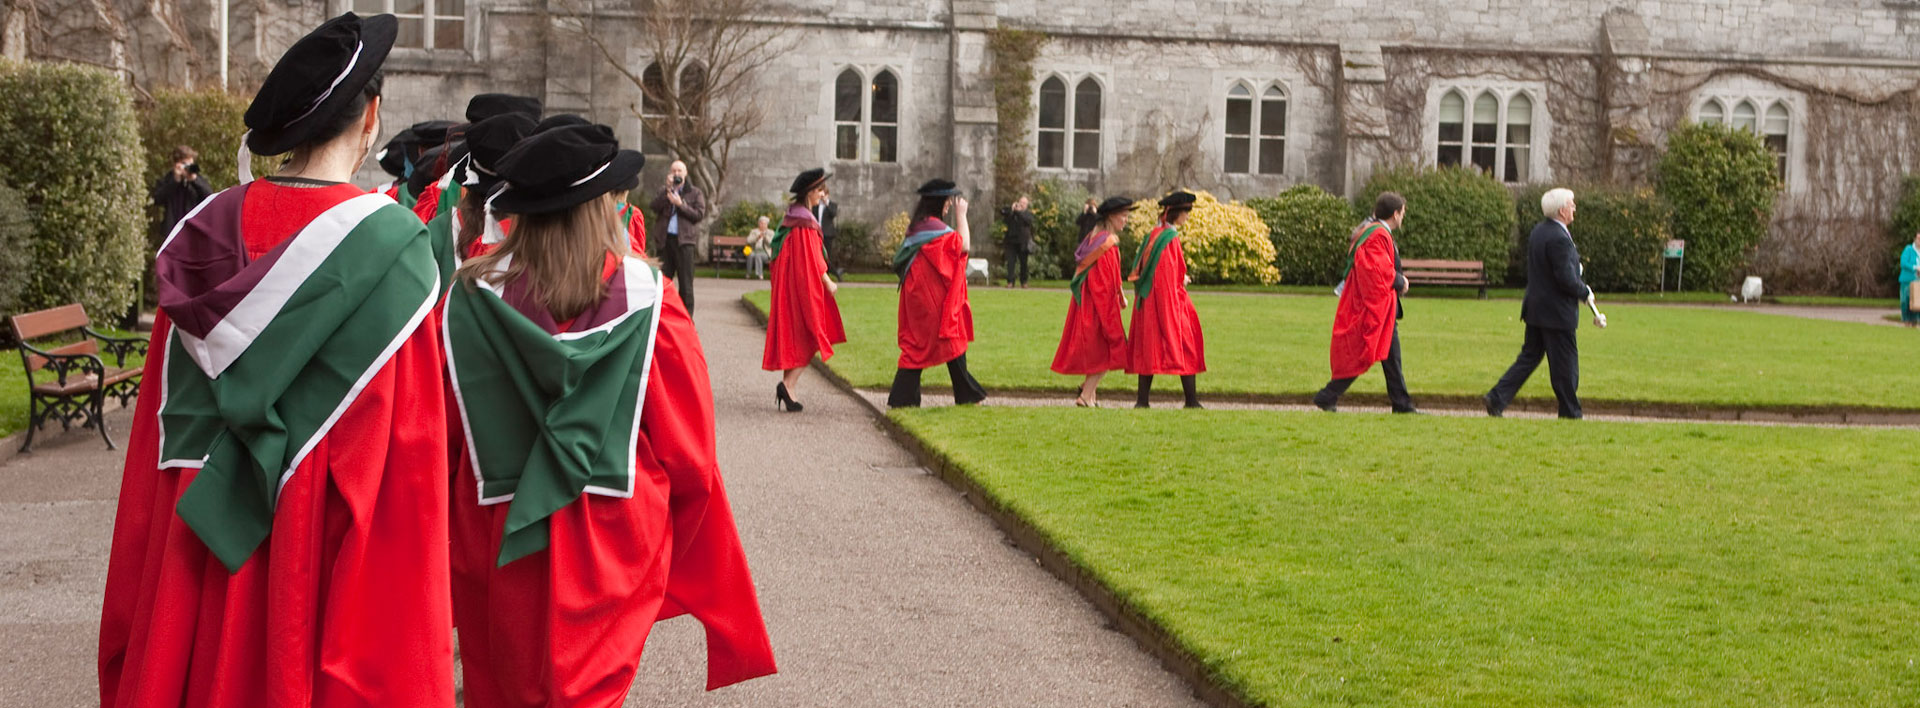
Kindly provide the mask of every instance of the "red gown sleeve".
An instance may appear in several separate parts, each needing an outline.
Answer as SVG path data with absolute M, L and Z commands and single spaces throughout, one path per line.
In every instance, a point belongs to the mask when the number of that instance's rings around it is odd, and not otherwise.
M 693 323 L 675 290 L 665 288 L 641 428 L 651 449 L 669 478 L 673 544 L 666 596 L 659 620 L 689 613 L 706 628 L 709 690 L 774 673 L 776 668 L 755 590 L 717 465 L 713 404 L 707 364 Z

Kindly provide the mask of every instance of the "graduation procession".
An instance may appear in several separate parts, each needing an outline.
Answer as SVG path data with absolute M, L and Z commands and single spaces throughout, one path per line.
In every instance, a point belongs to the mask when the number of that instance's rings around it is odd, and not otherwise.
M 697 7 L 449 0 L 290 0 L 287 8 L 219 9 L 220 91 L 173 89 L 202 81 L 203 59 L 130 70 L 48 59 L 66 11 L 0 10 L 37 43 L 0 61 L 0 96 L 116 112 L 123 131 L 0 108 L 0 308 L 27 375 L 0 381 L 1 569 L 3 704 L 120 708 L 625 708 L 629 706 L 1052 706 L 1907 705 L 1915 689 L 1902 628 L 1917 618 L 1911 450 L 1920 421 L 1912 336 L 1920 277 L 1920 177 L 1866 178 L 1848 142 L 1808 133 L 1836 115 L 1867 120 L 1920 88 L 1920 55 L 1884 45 L 1882 9 L 1860 9 L 1861 67 L 1812 40 L 1725 64 L 1685 26 L 1737 35 L 1807 18 L 1753 4 L 1588 2 L 1558 9 L 1604 51 L 1526 49 L 1523 61 L 1421 0 L 1390 41 L 1325 41 L 1399 20 L 1377 0 L 1288 21 L 1262 3 L 1145 4 L 1150 21 L 1071 1 L 1049 11 L 973 0 L 889 9 L 721 0 Z M 96 283 L 84 268 L 121 257 L 62 208 L 143 202 L 145 237 L 129 231 L 125 271 Z M 1905 87 L 1869 96 L 1819 74 L 1838 65 Z M 147 175 L 113 182 L 66 177 L 66 161 Z M 1821 200 L 1838 184 L 1879 211 L 1870 219 Z M 1888 164 L 1920 161 L 1905 132 L 1877 147 Z M 1535 0 L 1495 0 L 1481 18 L 1545 10 Z M 672 34 L 734 39 L 676 55 Z M 1832 376 L 1872 364 L 1893 370 L 1874 381 Z M 1867 264 L 1837 283 L 1834 251 Z M 211 43 L 193 19 L 173 37 Z M 155 52 L 143 23 L 127 50 Z

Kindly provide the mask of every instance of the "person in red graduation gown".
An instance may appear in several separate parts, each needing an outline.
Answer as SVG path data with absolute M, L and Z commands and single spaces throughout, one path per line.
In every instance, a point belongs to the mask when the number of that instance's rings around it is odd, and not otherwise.
M 1409 397 L 1402 372 L 1397 323 L 1402 314 L 1400 299 L 1409 284 L 1400 271 L 1400 261 L 1392 232 L 1400 228 L 1405 212 L 1405 199 L 1394 192 L 1385 192 L 1378 196 L 1371 217 L 1354 231 L 1350 247 L 1351 261 L 1347 276 L 1343 279 L 1331 336 L 1329 357 L 1332 379 L 1312 398 L 1317 407 L 1329 412 L 1337 411 L 1337 402 L 1356 379 L 1381 361 L 1392 410 L 1396 413 L 1418 413 Z
M 217 193 L 183 223 L 155 259 L 161 304 L 145 369 L 147 390 L 136 406 L 108 563 L 99 642 L 100 705 L 109 707 L 193 706 L 200 708 L 447 706 L 453 703 L 447 528 L 446 428 L 419 422 L 443 419 L 444 366 L 436 314 L 442 272 L 421 226 L 403 207 L 348 183 L 378 131 L 379 69 L 396 34 L 395 17 L 348 14 L 329 21 L 292 45 L 268 76 L 245 116 L 248 149 L 270 155 L 292 152 L 282 174 Z M 294 288 L 277 310 L 259 307 L 258 285 Z
M 1190 192 L 1176 191 L 1159 200 L 1162 211 L 1160 222 L 1144 240 L 1130 270 L 1128 281 L 1134 284 L 1136 296 L 1129 337 L 1130 345 L 1127 372 L 1140 376 L 1136 408 L 1149 408 L 1152 380 L 1155 375 L 1180 375 L 1186 408 L 1201 408 L 1197 395 L 1196 375 L 1206 370 L 1201 324 L 1186 288 L 1189 280 L 1178 228 L 1190 214 L 1197 197 Z
M 409 183 L 417 196 L 413 209 L 423 222 L 430 221 L 438 214 L 447 175 L 464 165 L 468 158 L 467 133 L 473 125 L 489 118 L 510 114 L 520 114 L 533 121 L 539 121 L 543 105 L 539 98 L 498 93 L 482 93 L 470 98 L 465 111 L 466 123 L 451 127 L 446 131 L 445 143 L 424 153 L 420 161 L 428 165 L 424 171 L 418 169 Z
M 1075 272 L 1070 282 L 1072 297 L 1061 340 L 1051 367 L 1055 373 L 1085 376 L 1075 404 L 1082 407 L 1096 407 L 1097 386 L 1107 372 L 1126 368 L 1129 347 L 1120 312 L 1126 305 L 1121 289 L 1121 272 L 1118 251 L 1119 233 L 1135 205 L 1131 199 L 1114 197 L 1106 200 L 1095 213 L 1098 220 L 1077 248 L 1075 254 Z
M 897 340 L 901 351 L 897 372 L 889 393 L 889 407 L 918 407 L 921 402 L 921 373 L 925 369 L 945 363 L 952 383 L 956 404 L 964 405 L 982 402 L 988 395 L 967 369 L 966 351 L 974 337 L 972 315 L 967 293 L 966 273 L 970 228 L 966 219 L 968 203 L 953 182 L 934 178 L 918 188 L 919 200 L 909 221 L 908 233 L 894 257 L 893 269 L 901 279 L 897 321 Z M 958 231 L 941 220 L 951 211 Z
M 833 345 L 847 341 L 836 299 L 837 286 L 829 276 L 821 228 L 812 209 L 827 198 L 827 173 L 822 167 L 803 171 L 790 186 L 792 201 L 779 229 L 768 247 L 773 257 L 770 306 L 763 357 L 763 370 L 782 372 L 782 380 L 776 387 L 776 405 L 783 411 L 800 412 L 804 406 L 792 397 L 803 369 L 810 364 L 817 352 L 823 362 L 833 356 Z
M 645 161 L 598 126 L 568 126 L 533 135 L 503 157 L 498 172 L 506 182 L 493 204 L 517 220 L 496 250 L 462 264 L 447 306 L 446 329 L 456 428 L 466 437 L 456 452 L 453 503 L 453 604 L 459 639 L 467 707 L 614 708 L 624 703 L 652 624 L 684 613 L 706 627 L 710 690 L 775 672 L 773 655 L 717 465 L 709 370 L 689 314 L 654 266 L 631 253 L 617 225 L 613 188 L 638 172 Z

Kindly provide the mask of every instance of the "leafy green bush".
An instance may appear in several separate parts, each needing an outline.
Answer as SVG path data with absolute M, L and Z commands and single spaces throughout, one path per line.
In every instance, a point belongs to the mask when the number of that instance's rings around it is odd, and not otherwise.
M 1729 285 L 1741 275 L 1751 250 L 1766 236 L 1780 185 L 1775 159 L 1758 136 L 1749 131 L 1719 125 L 1686 124 L 1670 133 L 1657 169 L 1659 193 L 1673 209 L 1673 236 L 1687 241 L 1686 281 L 1698 289 L 1715 290 Z
M 1506 187 L 1492 177 L 1475 170 L 1452 167 L 1405 167 L 1388 168 L 1374 173 L 1354 201 L 1356 212 L 1369 213 L 1379 193 L 1395 191 L 1407 199 L 1407 212 L 1402 230 L 1393 236 L 1403 258 L 1482 261 L 1489 274 L 1498 274 L 1506 265 L 1515 224 L 1512 196 Z
M 109 71 L 70 64 L 0 62 L 0 164 L 11 167 L 9 182 L 34 210 L 35 226 L 28 241 L 34 264 L 24 284 L 18 307 L 27 311 L 79 301 L 99 320 L 121 313 L 132 303 L 144 268 L 144 205 L 146 192 L 140 180 L 140 140 L 130 92 L 121 78 Z
M 875 267 L 879 262 L 875 257 L 875 227 L 870 222 L 846 219 L 836 219 L 837 232 L 832 248 L 833 263 L 843 268 L 854 267 Z
M 1057 180 L 1048 180 L 1036 184 L 1030 195 L 1030 208 L 1035 216 L 1034 253 L 1029 265 L 1033 279 L 1070 277 L 1067 269 L 1073 261 L 1073 254 L 1082 236 L 1076 222 L 1089 195 L 1088 191 L 1078 185 Z
M 1920 233 L 1920 175 L 1908 175 L 1903 179 L 1900 199 L 1896 206 L 1890 225 L 1890 251 L 1896 255 L 1906 246 L 1912 243 L 1916 233 Z
M 1347 247 L 1349 235 L 1360 218 L 1348 201 L 1311 184 L 1301 184 L 1287 190 L 1275 197 L 1248 199 L 1246 205 L 1254 209 L 1266 225 L 1276 253 L 1274 263 L 1282 276 L 1290 283 L 1329 285 L 1338 282 L 1348 263 Z
M 154 93 L 150 104 L 141 107 L 140 132 L 144 150 L 142 176 L 149 185 L 172 167 L 171 152 L 178 146 L 188 146 L 199 152 L 197 160 L 203 175 L 216 192 L 237 184 L 236 158 L 239 141 L 246 130 L 243 119 L 249 98 L 216 91 L 189 91 L 162 89 Z M 277 158 L 256 156 L 251 164 L 255 176 L 270 174 Z
M 1219 284 L 1274 284 L 1280 282 L 1280 273 L 1273 267 L 1274 247 L 1268 236 L 1268 228 L 1254 209 L 1236 202 L 1222 203 L 1206 191 L 1195 191 L 1198 199 L 1190 215 L 1180 228 L 1180 237 L 1187 263 L 1189 276 L 1196 283 Z M 1160 209 L 1150 201 L 1131 213 L 1120 243 L 1125 263 L 1131 263 L 1143 240 L 1158 223 Z
M 31 275 L 34 252 L 29 246 L 34 233 L 34 220 L 25 200 L 19 191 L 0 183 L 0 313 L 11 313 L 23 310 L 19 305 L 19 298 Z M 0 332 L 0 338 L 9 333 Z
M 1664 265 L 1661 255 L 1670 233 L 1671 211 L 1651 188 L 1610 185 L 1571 185 L 1576 196 L 1577 216 L 1569 228 L 1585 266 L 1583 279 L 1596 290 L 1606 292 L 1644 292 L 1659 289 Z M 1509 280 L 1517 285 L 1525 283 L 1526 240 L 1533 227 L 1543 219 L 1539 198 L 1555 185 L 1530 185 L 1516 193 L 1515 208 L 1519 227 L 1513 255 L 1517 275 Z
M 769 229 L 777 229 L 786 212 L 786 206 L 770 202 L 744 200 L 733 203 L 721 212 L 717 226 L 719 230 L 711 232 L 716 235 L 745 236 L 758 226 L 758 218 L 764 216 L 769 218 Z

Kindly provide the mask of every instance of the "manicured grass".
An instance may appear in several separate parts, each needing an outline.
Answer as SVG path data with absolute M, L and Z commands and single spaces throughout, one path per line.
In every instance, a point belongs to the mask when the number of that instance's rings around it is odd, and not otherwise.
M 1890 363 L 1910 359 L 1920 348 L 1920 337 L 1906 329 L 1711 309 L 1608 305 L 1609 329 L 1583 326 L 1578 335 L 1581 346 L 1581 394 L 1586 400 L 1773 407 L 1814 406 L 1919 409 L 1920 371 Z M 1199 293 L 1194 298 L 1202 319 L 1210 371 L 1200 377 L 1201 392 L 1300 396 L 1317 390 L 1328 378 L 1327 349 L 1335 301 L 1332 297 L 1276 297 Z M 1478 396 L 1491 388 L 1518 352 L 1524 332 L 1515 301 L 1409 299 L 1401 325 L 1404 362 L 1413 395 Z M 996 388 L 1075 390 L 1079 379 L 1049 372 L 1069 301 L 1066 291 L 978 288 L 971 292 L 977 335 L 968 364 L 990 392 Z M 850 340 L 829 364 L 858 387 L 885 387 L 892 379 L 898 355 L 895 334 L 897 290 L 848 287 L 838 295 Z M 1544 365 L 1523 390 L 1520 397 L 1551 400 L 1551 391 Z M 1381 375 L 1369 372 L 1353 388 L 1359 392 L 1383 392 Z M 1104 388 L 1127 390 L 1134 385 L 1130 377 L 1110 374 Z M 1158 389 L 1177 392 L 1178 380 L 1160 376 Z M 767 294 L 761 291 L 747 297 L 764 310 Z M 943 372 L 928 375 L 928 385 L 945 385 Z
M 1226 684 L 1264 706 L 1610 706 L 1912 706 L 1920 694 L 1920 647 L 1912 639 L 1920 614 L 1920 486 L 1911 457 L 1920 435 L 1910 430 L 1852 430 L 1272 412 L 967 407 L 895 411 L 890 415 L 1049 539 L 1052 545 L 1196 655 Z

